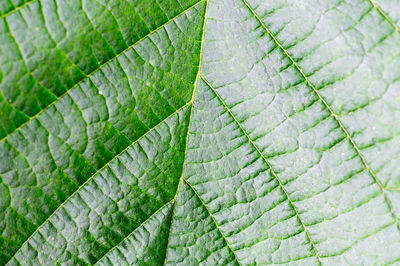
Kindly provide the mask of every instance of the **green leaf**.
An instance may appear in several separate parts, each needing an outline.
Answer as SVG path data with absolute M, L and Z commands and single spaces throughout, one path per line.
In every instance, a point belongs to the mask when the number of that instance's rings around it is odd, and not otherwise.
M 260 264 L 345 265 L 394 264 L 400 261 L 400 46 L 400 3 L 393 0 L 317 1 L 267 0 L 5 0 L 0 6 L 0 265 L 17 265 L 133 265 L 251 265 Z

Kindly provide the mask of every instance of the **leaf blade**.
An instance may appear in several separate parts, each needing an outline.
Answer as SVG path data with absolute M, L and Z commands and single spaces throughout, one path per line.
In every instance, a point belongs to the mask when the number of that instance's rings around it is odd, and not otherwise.
M 25 242 L 8 264 L 22 264 L 30 262 L 43 263 L 59 262 L 72 263 L 94 263 L 147 220 L 162 208 L 162 206 L 173 199 L 181 173 L 183 161 L 186 132 L 190 108 L 185 106 L 116 157 L 83 184 L 47 218 Z M 176 159 L 174 166 L 167 162 L 163 162 L 163 158 Z M 84 254 L 78 251 L 83 249 L 92 251 Z M 158 182 L 163 183 L 163 187 L 157 187 Z
M 204 3 L 189 9 L 188 13 L 176 19 L 187 28 L 181 28 L 173 21 L 157 31 L 139 47 L 135 47 L 103 69 L 90 79 L 82 83 L 45 112 L 0 143 L 3 162 L 0 170 L 2 179 L 12 194 L 10 206 L 2 206 L 1 210 L 11 225 L 17 225 L 24 216 L 28 216 L 31 224 L 26 232 L 20 232 L 17 226 L 10 226 L 2 237 L 10 248 L 2 249 L 5 258 L 11 256 L 12 251 L 27 238 L 29 233 L 40 224 L 83 183 L 99 169 L 150 129 L 190 101 L 194 80 L 198 71 L 198 65 L 191 64 L 199 60 L 199 40 L 201 40 Z M 170 33 L 174 33 L 176 52 L 165 45 Z M 16 209 L 21 216 L 8 214 L 10 209 Z M 163 52 L 164 58 L 156 56 L 159 51 Z M 175 59 L 174 54 L 185 55 Z M 179 76 L 174 74 L 178 71 L 183 71 Z M 147 72 L 146 77 L 140 75 Z

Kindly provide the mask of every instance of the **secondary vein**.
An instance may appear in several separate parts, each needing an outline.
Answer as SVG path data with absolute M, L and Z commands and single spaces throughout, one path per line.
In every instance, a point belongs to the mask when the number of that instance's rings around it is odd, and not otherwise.
M 75 84 L 52 102 L 44 108 L 20 125 L 18 126 L 1 139 L 0 138 L 0 143 L 5 140 L 5 139 L 25 125 L 29 123 L 34 119 L 38 117 L 41 113 L 48 109 L 55 104 L 62 98 L 68 94 L 71 90 L 75 88 L 81 83 L 89 78 L 98 71 L 104 66 L 120 56 L 130 49 L 135 46 L 142 41 L 147 38 L 153 33 L 166 26 L 170 22 L 181 16 L 204 1 L 202 0 L 189 7 L 180 13 L 150 32 L 134 43 L 99 66 L 91 72 L 85 75 L 85 77 Z
M 280 187 L 284 193 L 296 215 L 302 226 L 307 237 L 310 242 L 310 244 L 313 249 L 318 260 L 320 264 L 322 263 L 320 257 L 312 239 L 311 238 L 309 233 L 305 225 L 300 216 L 298 211 L 290 197 L 289 194 L 284 187 L 278 176 L 267 159 L 266 158 L 255 143 L 253 141 L 248 134 L 236 117 L 232 112 L 225 102 L 218 93 L 208 81 L 203 77 L 201 78 L 214 93 L 224 107 L 228 112 L 238 126 L 242 132 L 247 138 L 250 143 L 256 150 L 267 165 L 270 171 L 273 176 L 278 182 Z
M 362 163 L 367 171 L 372 177 L 374 181 L 379 187 L 382 192 L 385 201 L 396 224 L 399 231 L 400 231 L 400 226 L 393 207 L 392 204 L 385 191 L 385 188 L 370 167 L 361 152 L 359 148 L 343 124 L 327 102 L 322 96 L 311 82 L 307 76 L 302 69 L 276 37 L 269 29 L 261 19 L 251 7 L 246 0 L 242 0 L 243 3 L 249 10 L 276 44 L 282 51 L 285 55 L 293 64 L 303 77 L 308 85 L 313 91 L 321 101 L 328 110 L 348 139 L 355 150 Z
M 183 179 L 186 184 L 190 187 L 200 201 L 207 211 L 210 217 L 213 221 L 218 230 L 223 238 L 228 248 L 233 254 L 237 263 L 240 265 L 241 265 L 234 251 L 231 247 L 226 237 L 223 233 L 211 212 L 198 193 L 191 183 L 190 183 L 185 179 Z
M 30 239 L 34 236 L 45 223 L 50 220 L 50 219 L 57 211 L 63 207 L 66 202 L 67 202 L 86 185 L 95 176 L 102 170 L 123 153 L 144 137 L 151 132 L 161 124 L 174 115 L 184 108 L 191 104 L 192 102 L 190 101 L 178 109 L 156 125 L 145 133 L 139 138 L 133 142 L 115 156 L 103 166 L 99 169 L 92 175 L 82 184 L 64 201 L 40 224 L 32 234 L 30 234 L 28 238 L 23 242 L 19 248 L 5 265 L 10 262 L 26 243 L 28 243 Z
M 174 201 L 174 198 L 166 203 L 157 210 L 146 219 L 138 226 L 134 229 L 124 238 L 118 243 L 112 247 L 100 258 L 94 263 L 92 264 L 95 265 L 99 263 L 99 262 L 109 254 L 122 243 L 132 235 L 139 229 L 147 223 L 150 219 L 163 210 L 163 209 Z M 175 202 L 174 203 L 175 205 Z
M 376 0 L 369 0 L 373 7 L 377 9 L 377 10 L 385 19 L 386 20 L 399 32 L 400 32 L 400 28 L 399 27 L 388 15 L 375 1 Z

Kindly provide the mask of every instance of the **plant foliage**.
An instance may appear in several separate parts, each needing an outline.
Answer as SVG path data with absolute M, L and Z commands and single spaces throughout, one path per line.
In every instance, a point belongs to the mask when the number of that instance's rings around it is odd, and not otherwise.
M 326 1 L 304 0 L 2 0 L 0 7 L 0 264 L 59 265 L 114 264 L 160 265 L 164 264 L 207 265 L 299 264 L 303 265 L 388 264 L 400 261 L 400 33 L 400 3 L 395 0 L 339 0 Z

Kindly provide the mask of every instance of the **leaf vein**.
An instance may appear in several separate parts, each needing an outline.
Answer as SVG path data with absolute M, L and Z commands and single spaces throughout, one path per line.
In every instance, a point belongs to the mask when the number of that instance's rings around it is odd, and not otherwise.
M 63 207 L 66 202 L 67 202 L 77 193 L 95 176 L 102 170 L 118 157 L 136 143 L 146 136 L 161 124 L 174 115 L 184 108 L 191 104 L 191 101 L 186 104 L 178 109 L 156 125 L 145 133 L 139 138 L 133 142 L 124 149 L 98 170 L 92 175 L 81 185 L 63 202 L 48 216 L 46 220 L 39 225 L 36 229 L 24 242 L 14 254 L 6 264 L 12 260 L 15 256 L 22 248 L 33 237 L 46 222 L 50 220 L 50 219 L 57 211 Z
M 111 252 L 127 239 L 143 226 L 153 217 L 174 201 L 174 198 L 166 203 L 157 210 L 146 219 L 138 226 L 124 238 L 118 243 L 112 247 L 101 257 L 95 262 L 94 261 L 93 265 L 99 264 L 97 263 L 99 262 L 104 258 Z
M 202 204 L 205 208 L 212 219 L 218 230 L 222 236 L 229 250 L 231 251 L 235 258 L 236 262 L 240 265 L 241 265 L 236 255 L 236 254 L 231 247 L 226 237 L 222 232 L 219 226 L 211 212 L 200 196 L 191 183 L 190 183 L 185 179 L 183 177 L 184 182 L 190 187 Z
M 302 226 L 307 237 L 310 242 L 311 245 L 320 264 L 322 263 L 319 255 L 315 246 L 305 225 L 300 216 L 298 211 L 285 188 L 270 164 L 258 147 L 253 141 L 244 129 L 241 124 L 221 97 L 217 92 L 211 85 L 203 76 L 202 79 L 209 87 L 214 93 L 217 97 L 221 103 L 228 112 L 243 133 L 247 138 L 252 146 L 256 149 L 260 156 L 265 162 L 269 168 L 270 172 L 274 176 L 289 202 L 292 208 L 295 212 L 298 219 Z
M 105 65 L 122 55 L 130 49 L 138 44 L 147 38 L 152 34 L 160 29 L 164 27 L 170 22 L 182 15 L 184 14 L 201 3 L 206 0 L 202 0 L 189 7 L 182 12 L 170 19 L 166 22 L 147 34 L 137 41 L 122 51 L 99 66 L 91 72 L 87 74 L 85 78 L 84 78 L 78 82 L 73 86 L 67 90 L 61 95 L 58 97 L 51 103 L 34 115 L 28 120 L 14 129 L 13 131 L 9 133 L 1 139 L 0 138 L 0 143 L 6 139 L 9 136 L 20 128 L 27 124 L 31 121 L 37 117 L 43 112 L 48 109 L 55 104 L 62 98 L 69 93 L 69 92 L 80 84 L 93 74 L 99 70 Z
M 330 106 L 318 91 L 298 64 L 283 46 L 280 42 L 274 35 L 260 18 L 250 6 L 246 0 L 242 0 L 243 3 L 249 10 L 276 44 L 293 64 L 303 77 L 308 85 L 314 92 L 321 101 L 329 111 L 331 115 L 336 121 L 349 140 L 362 162 L 362 163 L 366 169 L 380 188 L 384 197 L 384 199 L 396 224 L 399 231 L 400 231 L 400 226 L 393 207 L 392 204 L 385 191 L 385 187 L 383 185 L 372 170 L 365 159 L 357 145 L 347 130 L 334 112 Z
M 385 19 L 386 20 L 394 27 L 396 31 L 400 32 L 400 28 L 399 27 L 387 14 L 375 1 L 376 0 L 369 0 L 373 7 L 377 9 L 377 10 Z

